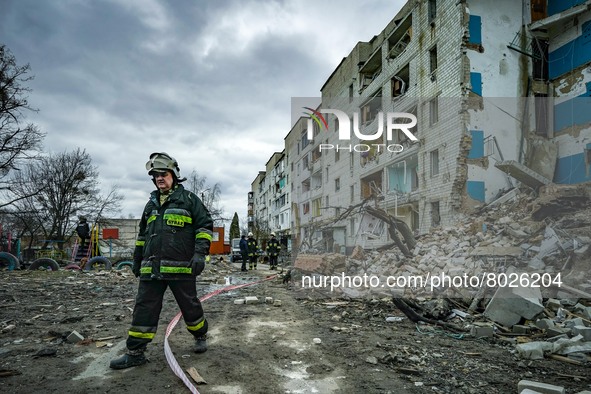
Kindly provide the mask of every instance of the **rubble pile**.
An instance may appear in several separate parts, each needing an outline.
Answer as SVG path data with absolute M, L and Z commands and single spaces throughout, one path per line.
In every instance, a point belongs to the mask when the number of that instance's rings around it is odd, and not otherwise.
M 476 337 L 496 337 L 515 345 L 515 353 L 524 360 L 550 357 L 573 363 L 588 363 L 591 359 L 591 277 L 591 212 L 588 189 L 579 187 L 551 185 L 537 196 L 513 191 L 452 228 L 437 229 L 419 238 L 410 258 L 396 250 L 370 251 L 357 247 L 349 258 L 334 254 L 298 256 L 295 265 L 301 272 L 315 276 L 377 277 L 379 286 L 356 285 L 341 280 L 338 287 L 316 286 L 311 291 L 335 298 L 356 298 L 369 299 L 389 296 L 415 300 L 417 309 L 427 317 L 442 321 L 456 321 Z M 435 300 L 448 300 L 454 304 L 445 309 L 438 305 L 436 312 L 429 304 Z M 472 282 L 464 280 L 455 285 L 442 281 L 442 277 L 475 278 Z M 384 286 L 389 278 L 404 278 L 399 286 Z

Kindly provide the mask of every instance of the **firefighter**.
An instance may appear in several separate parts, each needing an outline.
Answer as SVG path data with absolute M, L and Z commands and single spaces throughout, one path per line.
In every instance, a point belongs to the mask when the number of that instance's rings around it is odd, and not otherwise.
M 280 243 L 275 237 L 275 233 L 271 231 L 271 239 L 267 243 L 266 251 L 269 258 L 269 264 L 271 270 L 277 270 L 277 263 L 278 257 L 281 247 Z
M 196 292 L 196 278 L 204 269 L 213 233 L 213 223 L 210 214 L 199 198 L 193 193 L 185 189 L 181 184 L 187 178 L 181 178 L 179 167 L 175 159 L 165 153 L 153 153 L 145 166 L 158 190 L 152 192 L 141 217 L 134 255 L 133 270 L 135 276 L 140 278 L 131 326 L 128 333 L 126 354 L 111 361 L 110 368 L 121 369 L 144 364 L 147 360 L 144 351 L 155 335 L 166 289 L 170 288 L 182 313 L 188 332 L 193 335 L 195 342 L 193 352 L 202 353 L 207 350 L 206 339 L 208 324 Z
M 240 251 L 242 259 L 241 271 L 247 271 L 246 266 L 246 264 L 248 256 L 248 245 L 245 234 L 244 236 L 243 234 L 239 242 Z
M 253 233 L 249 231 L 248 235 L 247 246 L 248 250 L 249 264 L 249 270 L 256 270 L 257 268 L 257 249 L 258 245 L 257 241 L 254 237 Z

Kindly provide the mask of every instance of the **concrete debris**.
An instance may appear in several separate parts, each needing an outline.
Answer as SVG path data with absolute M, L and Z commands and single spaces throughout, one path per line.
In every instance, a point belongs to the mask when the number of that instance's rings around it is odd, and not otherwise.
M 554 385 L 545 383 L 538 382 L 527 380 L 522 380 L 518 382 L 518 393 L 523 394 L 526 390 L 530 390 L 530 392 L 535 392 L 543 394 L 565 394 L 566 392 L 564 387 Z
M 81 334 L 74 330 L 67 336 L 67 342 L 71 343 L 76 344 L 84 340 L 84 338 Z
M 258 297 L 254 296 L 246 296 L 245 299 L 245 303 L 248 304 L 258 304 L 259 302 L 259 301 Z

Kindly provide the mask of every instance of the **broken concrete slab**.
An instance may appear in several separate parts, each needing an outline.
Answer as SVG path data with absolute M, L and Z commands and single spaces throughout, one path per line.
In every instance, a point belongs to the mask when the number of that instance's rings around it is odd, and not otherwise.
M 520 358 L 532 360 L 544 359 L 544 354 L 552 352 L 554 348 L 553 344 L 549 342 L 537 341 L 528 343 L 518 344 L 515 349 Z
M 85 339 L 84 338 L 81 334 L 74 330 L 68 336 L 66 340 L 67 340 L 67 342 L 75 344 L 80 342 Z
M 258 304 L 259 302 L 259 301 L 258 297 L 254 296 L 246 296 L 244 299 L 246 304 Z
M 533 381 L 527 380 L 522 380 L 518 382 L 518 393 L 522 393 L 524 389 L 528 389 L 544 394 L 565 394 L 566 392 L 564 387 L 554 385 L 550 384 Z
M 532 320 L 545 309 L 541 302 L 542 298 L 541 292 L 539 288 L 533 288 L 519 287 L 515 288 L 505 287 L 499 287 L 485 309 L 484 315 L 490 319 L 498 323 L 509 327 L 515 325 L 523 318 Z M 507 270 L 509 275 L 511 270 Z
M 508 161 L 496 162 L 495 167 L 508 174 L 522 183 L 536 190 L 542 186 L 550 184 L 551 180 L 541 175 L 535 171 L 520 163 L 514 160 L 506 160 Z

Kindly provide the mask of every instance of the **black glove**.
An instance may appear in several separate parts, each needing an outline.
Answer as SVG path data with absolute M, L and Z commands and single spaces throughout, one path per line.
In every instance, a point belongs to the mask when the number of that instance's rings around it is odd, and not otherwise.
M 206 257 L 201 254 L 195 253 L 190 262 L 191 264 L 192 270 L 192 274 L 196 276 L 200 275 L 203 270 L 205 267 L 205 258 Z
M 132 272 L 134 273 L 135 277 L 139 277 L 140 275 L 141 264 L 141 260 L 139 261 L 134 261 L 133 263 Z
M 139 277 L 140 275 L 141 264 L 143 255 L 143 246 L 136 246 L 134 251 L 133 262 L 132 272 L 134 273 L 135 277 Z

